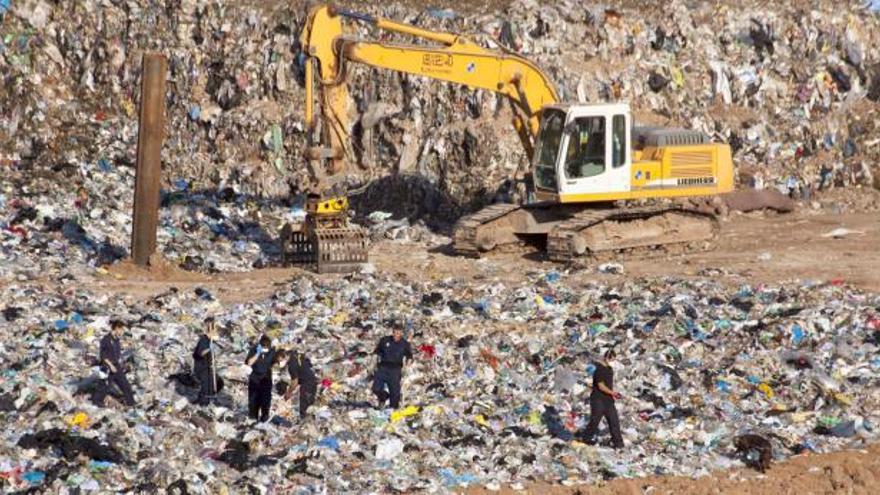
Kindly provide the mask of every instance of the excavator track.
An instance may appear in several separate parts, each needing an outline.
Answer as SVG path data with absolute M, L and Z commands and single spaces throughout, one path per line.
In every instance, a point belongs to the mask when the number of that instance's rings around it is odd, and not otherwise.
M 712 214 L 679 206 L 650 206 L 645 207 L 599 210 L 585 210 L 562 222 L 552 229 L 547 240 L 547 256 L 554 261 L 571 261 L 582 256 L 598 256 L 604 253 L 616 252 L 708 241 L 714 240 L 720 231 L 718 219 Z
M 456 254 L 465 256 L 478 257 L 481 251 L 490 250 L 492 246 L 485 245 L 485 240 L 490 239 L 492 235 L 490 223 L 507 215 L 521 207 L 513 204 L 493 204 L 475 213 L 461 218 L 455 225 L 453 239 L 453 248 Z

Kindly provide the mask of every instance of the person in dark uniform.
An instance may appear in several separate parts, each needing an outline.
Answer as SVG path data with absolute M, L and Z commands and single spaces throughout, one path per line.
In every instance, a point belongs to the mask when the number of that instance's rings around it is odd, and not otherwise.
M 391 336 L 386 336 L 381 338 L 374 352 L 378 357 L 379 362 L 374 377 L 372 389 L 378 400 L 378 407 L 383 408 L 389 399 L 391 408 L 399 408 L 401 395 L 401 375 L 404 359 L 413 359 L 412 351 L 409 342 L 403 338 L 403 329 L 396 325 Z
M 271 338 L 263 334 L 257 344 L 249 351 L 245 363 L 252 368 L 248 384 L 248 392 L 249 414 L 250 418 L 264 422 L 268 420 L 271 403 L 272 385 L 272 367 L 276 358 L 276 351 L 272 346 Z
M 317 378 L 313 370 L 311 362 L 303 353 L 296 351 L 292 351 L 288 360 L 287 367 L 291 380 L 291 384 L 285 397 L 289 399 L 293 392 L 294 387 L 298 385 L 299 389 L 299 410 L 300 418 L 304 419 L 308 408 L 314 403 L 317 392 Z
M 197 403 L 201 405 L 205 405 L 209 404 L 211 399 L 223 388 L 223 380 L 216 374 L 215 351 L 215 342 L 218 337 L 213 316 L 209 317 L 204 320 L 205 327 L 204 331 L 200 337 L 193 353 L 193 373 L 200 384 Z
M 108 385 L 112 384 L 119 388 L 123 396 L 123 401 L 126 406 L 134 406 L 135 402 L 132 388 L 126 376 L 126 372 L 125 365 L 122 358 L 122 352 L 120 340 L 124 330 L 124 325 L 122 321 L 118 320 L 112 320 L 110 326 L 112 330 L 100 340 L 99 355 L 100 365 L 103 371 L 108 374 Z M 100 396 L 100 402 L 103 403 L 104 396 Z
M 614 390 L 613 370 L 609 362 L 613 360 L 616 355 L 613 349 L 609 349 L 604 353 L 604 358 L 595 362 L 596 369 L 593 376 L 593 386 L 590 398 L 591 413 L 590 420 L 585 430 L 584 436 L 587 443 L 593 444 L 600 421 L 605 418 L 609 428 L 612 440 L 612 444 L 615 449 L 624 448 L 615 401 L 621 399 L 622 395 Z

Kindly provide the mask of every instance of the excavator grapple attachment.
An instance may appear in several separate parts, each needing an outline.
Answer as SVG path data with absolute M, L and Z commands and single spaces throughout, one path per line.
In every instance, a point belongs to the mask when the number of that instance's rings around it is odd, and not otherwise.
M 347 221 L 347 202 L 342 206 L 326 209 L 327 202 L 310 201 L 307 207 L 306 221 L 301 225 L 288 224 L 282 230 L 281 234 L 283 262 L 287 265 L 293 265 L 313 270 L 319 273 L 346 273 L 358 270 L 362 265 L 368 262 L 368 248 L 367 235 L 364 229 Z

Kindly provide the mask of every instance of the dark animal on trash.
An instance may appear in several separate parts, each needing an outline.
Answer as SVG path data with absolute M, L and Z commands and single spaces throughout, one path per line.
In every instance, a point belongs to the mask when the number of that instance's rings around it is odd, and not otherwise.
M 273 465 L 278 462 L 279 457 L 283 457 L 283 453 L 279 453 L 267 455 L 261 455 L 251 460 L 251 450 L 248 443 L 238 440 L 230 440 L 226 445 L 225 449 L 218 458 L 218 460 L 227 464 L 238 471 L 243 472 L 255 467 Z
M 191 373 L 187 372 L 180 372 L 168 376 L 167 379 L 169 381 L 175 381 L 186 387 L 198 387 L 200 383 L 196 379 Z
M 32 434 L 26 434 L 20 438 L 17 445 L 22 449 L 53 450 L 60 452 L 63 457 L 68 460 L 73 460 L 82 455 L 94 460 L 107 461 L 119 464 L 126 461 L 121 453 L 111 446 L 102 444 L 93 439 L 71 434 L 58 428 L 53 428 Z
M 771 442 L 760 435 L 752 434 L 746 434 L 735 437 L 734 444 L 743 461 L 746 465 L 763 473 L 770 467 L 773 454 Z

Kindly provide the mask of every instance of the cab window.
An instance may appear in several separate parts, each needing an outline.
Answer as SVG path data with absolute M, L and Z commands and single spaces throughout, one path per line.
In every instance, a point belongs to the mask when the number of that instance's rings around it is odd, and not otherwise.
M 626 121 L 624 115 L 616 115 L 613 117 L 612 128 L 612 165 L 614 168 L 618 168 L 624 165 L 627 159 L 626 154 Z
M 576 179 L 592 177 L 604 173 L 606 167 L 605 158 L 605 118 L 600 116 L 589 116 L 575 119 L 568 135 L 569 139 L 566 154 L 565 167 L 566 177 L 570 179 Z
M 556 164 L 563 132 L 565 117 L 565 113 L 553 110 L 545 112 L 535 151 L 537 161 L 535 170 L 536 187 L 557 190 L 556 178 Z

